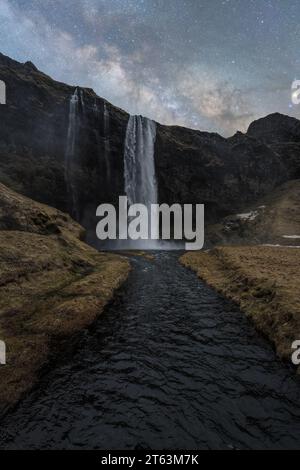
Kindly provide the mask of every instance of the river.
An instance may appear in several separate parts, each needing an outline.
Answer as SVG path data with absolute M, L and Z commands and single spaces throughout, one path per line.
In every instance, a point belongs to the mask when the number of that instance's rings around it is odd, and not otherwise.
M 256 332 L 243 313 L 197 279 L 196 275 L 179 264 L 177 252 L 155 253 L 153 261 L 138 257 L 132 258 L 133 269 L 127 282 L 93 328 L 83 332 L 73 355 L 66 358 L 43 378 L 41 385 L 28 396 L 1 424 L 0 448 L 8 449 L 175 449 L 269 449 L 300 448 L 300 384 L 290 368 L 277 359 L 270 344 Z

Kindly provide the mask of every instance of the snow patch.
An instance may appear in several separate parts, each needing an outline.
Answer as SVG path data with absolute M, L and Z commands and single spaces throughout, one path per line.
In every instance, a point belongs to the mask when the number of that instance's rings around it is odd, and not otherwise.
M 288 239 L 300 239 L 300 235 L 284 235 L 283 238 Z
M 248 213 L 239 214 L 236 216 L 242 220 L 248 221 L 252 221 L 256 219 L 259 214 L 258 211 L 252 211 Z

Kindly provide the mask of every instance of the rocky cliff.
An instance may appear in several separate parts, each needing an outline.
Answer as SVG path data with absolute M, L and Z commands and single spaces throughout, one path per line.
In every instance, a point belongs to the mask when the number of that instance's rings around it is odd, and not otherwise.
M 0 178 L 2 182 L 36 200 L 66 211 L 70 209 L 68 202 L 65 174 L 65 163 L 69 126 L 70 100 L 76 88 L 55 81 L 39 71 L 30 63 L 20 64 L 0 54 L 0 79 L 5 81 L 7 88 L 7 106 L 0 106 Z M 113 201 L 115 197 L 123 192 L 123 145 L 128 117 L 126 113 L 113 106 L 96 96 L 91 89 L 80 90 L 81 99 L 78 111 L 79 118 L 76 124 L 75 149 L 76 166 L 73 177 L 79 194 L 79 219 L 83 221 L 85 209 L 91 204 L 95 207 L 102 201 Z M 105 124 L 104 115 L 105 108 L 110 119 Z M 108 162 L 105 154 L 109 144 Z
M 288 178 L 286 168 L 280 156 L 267 145 L 262 142 L 242 133 L 238 133 L 230 139 L 226 139 L 216 134 L 212 134 L 176 127 L 169 127 L 159 126 L 156 150 L 157 170 L 159 182 L 160 199 L 166 202 L 197 203 L 204 203 L 206 207 L 206 218 L 210 221 L 217 220 L 220 216 L 241 208 L 271 190 L 281 182 Z
M 94 210 L 101 202 L 115 202 L 120 195 L 124 194 L 124 143 L 129 115 L 100 98 L 90 89 L 81 89 L 56 82 L 35 68 L 32 63 L 20 64 L 0 54 L 0 79 L 5 81 L 7 86 L 7 106 L 0 106 L 0 181 L 27 196 L 66 211 L 72 212 L 66 181 L 66 156 L 70 134 L 70 101 L 76 91 L 77 119 L 75 125 L 75 136 L 72 144 L 76 165 L 72 172 L 72 185 L 76 190 L 76 202 L 78 209 L 75 216 L 85 227 L 94 226 Z M 300 122 L 286 116 L 272 115 L 251 125 L 247 134 L 238 133 L 231 138 L 226 139 L 218 135 L 177 127 L 157 125 L 157 134 L 155 150 L 156 169 L 160 202 L 205 203 L 207 220 L 214 221 L 220 216 L 232 213 L 272 190 L 276 186 L 299 174 L 300 169 L 299 150 Z

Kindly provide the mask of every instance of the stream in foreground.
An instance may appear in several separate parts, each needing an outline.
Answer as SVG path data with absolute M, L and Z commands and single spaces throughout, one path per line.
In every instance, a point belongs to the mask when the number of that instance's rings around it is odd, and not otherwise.
M 132 258 L 133 270 L 125 286 L 94 327 L 83 334 L 74 355 L 48 374 L 41 385 L 12 413 L 2 422 L 0 447 L 10 449 L 128 449 L 142 448 L 156 450 L 171 449 L 217 449 L 298 448 L 300 444 L 300 383 L 291 370 L 277 359 L 269 343 L 257 334 L 252 326 L 240 311 L 198 280 L 196 275 L 178 264 L 178 253 L 155 253 L 155 259 Z

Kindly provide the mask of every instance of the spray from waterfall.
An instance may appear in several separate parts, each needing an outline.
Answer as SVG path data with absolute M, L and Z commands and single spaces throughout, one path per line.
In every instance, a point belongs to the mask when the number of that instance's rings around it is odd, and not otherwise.
M 110 120 L 109 111 L 106 103 L 104 102 L 103 120 L 104 124 L 104 152 L 106 167 L 106 174 L 108 183 L 111 179 L 110 155 Z
M 71 96 L 69 108 L 69 120 L 66 149 L 65 158 L 65 178 L 67 189 L 67 193 L 70 213 L 75 219 L 79 220 L 78 198 L 76 180 L 76 145 L 79 122 L 79 100 L 83 98 L 76 87 L 74 94 Z
M 156 138 L 156 123 L 149 119 L 139 116 L 131 116 L 128 122 L 126 135 L 124 161 L 125 192 L 127 196 L 130 205 L 139 203 L 145 205 L 150 209 L 151 204 L 158 204 L 158 199 L 157 182 L 156 178 L 154 154 L 154 150 Z M 151 227 L 152 233 L 159 234 L 159 225 L 156 221 L 151 223 L 155 223 L 155 227 Z M 158 240 L 155 244 L 154 248 L 158 248 Z

